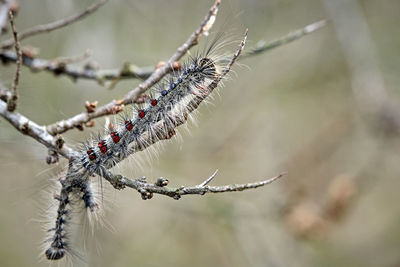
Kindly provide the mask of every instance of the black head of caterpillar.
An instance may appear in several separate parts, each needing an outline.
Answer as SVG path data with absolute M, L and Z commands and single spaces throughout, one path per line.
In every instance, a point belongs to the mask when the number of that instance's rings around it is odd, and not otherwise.
M 210 58 L 204 57 L 206 58 L 201 58 L 199 61 L 199 68 L 202 73 L 207 77 L 213 79 L 216 74 L 216 68 L 215 64 L 211 58 Z
M 193 64 L 193 65 L 192 69 L 188 69 L 191 70 L 193 73 L 194 78 L 193 82 L 198 83 L 198 84 L 202 83 L 207 79 L 212 79 L 215 77 L 216 73 L 216 67 L 212 59 L 211 58 L 203 57 L 205 58 L 196 59 L 196 60 Z
M 64 257 L 65 253 L 64 245 L 60 243 L 56 244 L 52 244 L 45 252 L 45 254 L 48 260 L 56 260 L 60 259 Z

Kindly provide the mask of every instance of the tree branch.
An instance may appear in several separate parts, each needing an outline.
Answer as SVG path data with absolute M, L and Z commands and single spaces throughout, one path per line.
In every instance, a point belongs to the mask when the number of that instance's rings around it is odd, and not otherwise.
M 155 67 L 153 66 L 141 68 L 133 64 L 127 63 L 123 65 L 121 69 L 95 69 L 88 66 L 81 67 L 68 64 L 62 61 L 52 60 L 48 60 L 40 58 L 36 58 L 24 53 L 22 55 L 22 64 L 35 72 L 38 71 L 47 71 L 57 75 L 66 75 L 74 80 L 79 79 L 85 79 L 94 80 L 101 84 L 105 81 L 119 79 L 141 79 L 143 80 L 149 77 L 153 72 Z M 17 62 L 17 54 L 10 50 L 0 49 L 0 58 L 4 65 L 9 62 Z
M 203 182 L 202 183 L 197 186 L 199 187 L 203 187 L 205 186 L 209 183 L 216 177 L 218 170 L 216 170 L 212 175 Z
M 50 149 L 56 151 L 65 157 L 69 158 L 73 155 L 74 151 L 64 144 L 60 136 L 56 137 L 50 135 L 46 130 L 45 126 L 41 126 L 32 121 L 24 116 L 17 112 L 11 112 L 7 110 L 7 105 L 4 101 L 0 101 L 0 115 L 12 124 L 17 130 L 23 134 L 31 136 L 33 138 Z
M 103 84 L 106 81 L 112 81 L 124 79 L 139 79 L 144 80 L 150 77 L 156 68 L 155 66 L 139 67 L 130 63 L 126 63 L 119 69 L 97 69 L 75 66 L 61 62 L 32 57 L 23 53 L 22 58 L 22 64 L 34 71 L 48 71 L 53 73 L 56 75 L 66 75 L 74 80 L 81 79 L 96 80 L 99 84 Z M 281 46 L 302 38 L 302 37 L 319 29 L 326 25 L 326 21 L 322 20 L 323 21 L 316 22 L 290 33 L 271 42 L 259 41 L 255 47 L 249 50 L 241 56 L 241 59 L 253 56 L 255 56 Z M 9 50 L 0 49 L 0 58 L 3 63 L 13 62 L 17 62 L 17 56 L 13 51 Z M 171 72 L 171 68 L 167 70 Z
M 327 24 L 326 20 L 320 20 L 322 21 L 315 22 L 295 31 L 291 32 L 285 36 L 270 42 L 266 42 L 262 40 L 257 43 L 255 47 L 248 49 L 241 57 L 241 59 L 257 55 L 273 49 L 286 44 L 290 43 L 303 37 L 323 27 Z
M 10 98 L 8 99 L 7 106 L 8 111 L 14 111 L 16 108 L 18 97 L 17 89 L 19 81 L 20 72 L 22 59 L 22 53 L 20 47 L 19 38 L 14 21 L 13 11 L 9 9 L 9 14 L 10 22 L 13 34 L 15 44 L 15 48 L 17 56 L 17 60 L 16 62 L 17 66 L 15 75 L 12 87 L 12 94 Z
M 207 193 L 221 193 L 239 191 L 258 188 L 269 184 L 285 175 L 285 173 L 281 173 L 275 177 L 265 180 L 252 183 L 240 184 L 235 184 L 219 186 L 212 186 L 206 185 L 207 180 L 214 178 L 216 174 L 215 173 L 203 183 L 199 185 L 190 187 L 182 186 L 175 188 L 169 188 L 164 186 L 168 184 L 168 180 L 161 178 L 159 178 L 155 184 L 147 183 L 144 178 L 138 179 L 130 179 L 120 175 L 113 175 L 109 170 L 104 170 L 103 177 L 113 185 L 115 189 L 120 190 L 129 187 L 138 191 L 144 200 L 152 198 L 153 194 L 158 194 L 167 196 L 177 200 L 181 198 L 184 195 L 203 195 Z M 167 181 L 164 184 L 163 181 Z
M 21 40 L 39 34 L 52 31 L 66 26 L 82 19 L 88 15 L 96 11 L 100 7 L 105 4 L 109 0 L 101 0 L 98 2 L 93 4 L 80 13 L 63 19 L 46 24 L 38 25 L 24 31 L 20 33 L 19 38 Z M 0 44 L 1 48 L 9 48 L 13 43 L 13 39 L 9 39 L 4 41 Z

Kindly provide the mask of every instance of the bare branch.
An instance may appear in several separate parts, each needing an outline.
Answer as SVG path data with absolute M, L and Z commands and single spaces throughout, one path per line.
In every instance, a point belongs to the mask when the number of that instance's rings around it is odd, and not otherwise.
M 199 185 L 190 187 L 182 186 L 175 188 L 170 188 L 161 186 L 151 183 L 147 183 L 143 178 L 139 179 L 130 179 L 125 177 L 121 175 L 115 175 L 106 169 L 103 174 L 103 177 L 113 185 L 117 189 L 122 189 L 126 187 L 129 187 L 134 189 L 141 193 L 143 199 L 148 199 L 152 198 L 153 194 L 158 194 L 167 196 L 178 200 L 184 195 L 203 195 L 207 193 L 221 193 L 239 191 L 258 188 L 269 184 L 282 177 L 286 173 L 282 173 L 272 178 L 265 180 L 252 183 L 240 184 L 235 184 L 220 186 Z M 214 173 L 212 177 L 214 177 L 216 173 Z
M 197 186 L 199 187 L 203 187 L 207 185 L 209 183 L 214 179 L 218 172 L 218 170 L 216 170 L 212 175 L 203 182 Z
M 102 84 L 106 81 L 112 81 L 114 86 L 116 81 L 124 79 L 139 79 L 143 80 L 149 78 L 156 68 L 155 66 L 139 67 L 130 63 L 126 63 L 119 69 L 95 69 L 90 67 L 84 67 L 72 66 L 72 65 L 39 58 L 34 58 L 27 55 L 23 54 L 22 64 L 34 71 L 48 71 L 53 73 L 56 75 L 64 75 L 68 76 L 74 80 L 79 79 L 85 79 L 94 80 L 101 84 Z M 291 33 L 274 41 L 267 43 L 264 41 L 260 41 L 256 46 L 256 47 L 245 53 L 240 58 L 244 58 L 258 55 L 262 53 L 292 42 L 301 38 L 302 37 L 319 29 L 326 25 L 326 21 L 319 21 Z M 3 63 L 13 62 L 17 62 L 17 56 L 13 51 L 0 49 L 0 58 Z M 167 71 L 171 71 L 170 67 Z
M 46 71 L 54 73 L 56 75 L 66 75 L 74 80 L 79 79 L 85 79 L 94 80 L 101 84 L 105 81 L 119 79 L 141 79 L 143 80 L 149 77 L 154 71 L 154 66 L 146 67 L 142 68 L 130 63 L 125 63 L 121 69 L 95 69 L 88 65 L 83 67 L 75 66 L 65 62 L 57 60 L 49 60 L 33 57 L 24 53 L 22 55 L 22 64 L 35 72 L 38 71 Z M 17 62 L 17 54 L 10 50 L 0 49 L 0 58 L 3 63 L 13 62 Z
M 38 25 L 24 31 L 20 33 L 19 38 L 21 40 L 39 34 L 52 31 L 66 26 L 82 19 L 88 15 L 96 11 L 100 7 L 105 4 L 109 0 L 101 0 L 98 2 L 93 4 L 80 13 L 63 19 L 46 24 Z M 1 43 L 1 48 L 9 48 L 13 43 L 13 39 L 8 39 Z
M 315 22 L 295 31 L 291 32 L 285 36 L 275 40 L 267 43 L 264 41 L 259 41 L 255 47 L 247 50 L 247 52 L 242 55 L 241 59 L 257 55 L 273 49 L 286 44 L 290 43 L 303 37 L 308 34 L 313 32 L 323 27 L 327 24 L 326 20 L 320 20 L 322 21 Z
M 10 98 L 8 100 L 7 107 L 8 111 L 14 111 L 16 108 L 18 98 L 17 89 L 19 81 L 20 72 L 22 59 L 22 53 L 20 47 L 19 38 L 14 21 L 14 18 L 12 10 L 10 10 L 9 13 L 10 22 L 14 38 L 16 54 L 17 54 L 17 62 L 16 60 L 17 66 L 16 71 L 13 83 L 12 90 L 12 94 Z
M 180 58 L 192 47 L 198 43 L 198 40 L 202 34 L 210 29 L 215 18 L 216 17 L 220 0 L 216 0 L 214 4 L 210 9 L 208 13 L 196 31 L 192 33 L 188 40 L 183 45 L 178 48 L 172 57 L 168 60 L 166 64 L 155 71 L 145 81 L 129 92 L 120 100 L 114 100 L 91 113 L 84 112 L 76 115 L 71 118 L 57 122 L 48 126 L 47 130 L 52 134 L 62 133 L 68 130 L 83 124 L 93 119 L 107 115 L 114 114 L 121 111 L 125 105 L 133 103 L 139 96 L 152 86 L 163 78 Z
M 18 131 L 22 133 L 30 136 L 36 140 L 50 149 L 56 151 L 68 159 L 75 152 L 71 149 L 65 145 L 61 145 L 57 144 L 57 138 L 53 137 L 47 132 L 45 127 L 39 125 L 17 112 L 9 112 L 7 109 L 7 104 L 0 100 L 0 115 L 12 124 Z

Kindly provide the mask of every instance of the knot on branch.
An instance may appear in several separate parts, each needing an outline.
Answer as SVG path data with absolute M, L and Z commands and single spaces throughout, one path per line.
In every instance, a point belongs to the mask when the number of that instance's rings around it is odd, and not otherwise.
M 168 185 L 169 181 L 169 180 L 162 177 L 160 177 L 160 179 L 159 177 L 155 183 L 156 186 L 163 187 Z
M 123 181 L 123 176 L 121 175 L 115 175 L 111 181 L 110 179 L 110 182 L 115 189 L 120 190 L 124 189 L 125 187 L 125 185 Z
M 54 143 L 55 143 L 55 147 L 60 150 L 60 148 L 61 150 L 63 146 L 65 142 L 65 141 L 62 136 L 63 135 L 58 134 L 55 138 Z
M 17 104 L 18 96 L 14 91 L 9 98 L 7 100 L 7 110 L 11 112 L 15 111 Z
M 24 122 L 24 123 L 20 125 L 20 131 L 24 134 L 28 134 L 29 132 L 29 122 L 25 121 L 27 122 Z
M 144 188 L 138 188 L 138 192 L 140 193 L 143 200 L 147 200 L 152 198 L 153 197 L 153 193 L 148 191 Z
M 181 197 L 183 193 L 183 191 L 185 188 L 184 186 L 180 186 L 180 187 L 175 190 L 176 191 L 171 192 L 170 197 L 171 197 L 176 200 L 179 200 Z
M 57 62 L 56 66 L 55 67 L 53 72 L 55 76 L 57 76 L 65 72 L 66 68 L 66 64 L 63 62 Z

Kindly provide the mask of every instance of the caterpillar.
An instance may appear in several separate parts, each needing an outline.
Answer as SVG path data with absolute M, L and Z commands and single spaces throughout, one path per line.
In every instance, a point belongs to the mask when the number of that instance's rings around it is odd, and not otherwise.
M 125 115 L 120 122 L 113 126 L 104 133 L 82 144 L 80 150 L 71 157 L 66 175 L 60 180 L 61 186 L 60 193 L 54 197 L 58 202 L 58 208 L 54 225 L 49 231 L 53 235 L 48 239 L 49 245 L 45 252 L 47 259 L 56 260 L 63 258 L 67 252 L 72 252 L 68 242 L 68 232 L 66 226 L 71 218 L 71 198 L 78 199 L 84 202 L 84 207 L 91 212 L 95 212 L 98 206 L 94 198 L 94 194 L 91 189 L 90 182 L 91 177 L 95 175 L 103 176 L 104 172 L 136 152 L 144 150 L 159 141 L 170 138 L 176 134 L 176 128 L 192 118 L 191 113 L 196 110 L 199 105 L 206 100 L 226 75 L 243 48 L 247 34 L 247 30 L 245 38 L 231 59 L 225 54 L 220 52 L 224 46 L 224 42 L 218 42 L 220 35 L 202 52 L 190 57 L 182 66 L 180 70 L 174 71 L 155 87 L 148 102 L 142 107 L 137 106 L 131 116 Z

